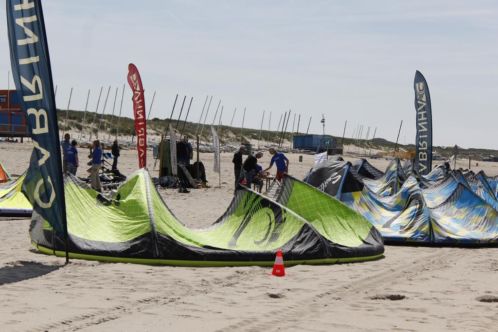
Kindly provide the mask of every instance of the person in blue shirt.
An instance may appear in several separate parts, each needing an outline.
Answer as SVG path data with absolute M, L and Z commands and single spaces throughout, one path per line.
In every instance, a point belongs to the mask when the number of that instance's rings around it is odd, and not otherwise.
M 90 177 L 91 187 L 95 190 L 101 192 L 101 185 L 99 176 L 99 172 L 101 167 L 102 161 L 102 151 L 99 139 L 93 142 L 93 147 L 91 157 L 91 168 L 87 171 L 90 173 Z
M 72 140 L 71 142 L 71 146 L 67 149 L 66 154 L 66 162 L 67 172 L 71 174 L 76 175 L 77 169 L 79 165 L 78 152 L 77 147 L 76 149 L 77 144 L 76 140 Z
M 63 166 L 63 173 L 66 174 L 67 174 L 68 171 L 67 166 L 67 152 L 70 147 L 71 147 L 70 139 L 70 135 L 71 134 L 67 133 L 64 135 L 64 139 L 61 143 L 62 156 Z
M 266 172 L 272 168 L 274 164 L 276 165 L 277 169 L 277 171 L 275 179 L 280 182 L 283 178 L 286 173 L 287 175 L 288 169 L 289 161 L 286 156 L 282 153 L 281 152 L 277 152 L 274 148 L 269 148 L 269 152 L 272 156 L 270 164 L 270 166 L 266 169 L 263 171 Z

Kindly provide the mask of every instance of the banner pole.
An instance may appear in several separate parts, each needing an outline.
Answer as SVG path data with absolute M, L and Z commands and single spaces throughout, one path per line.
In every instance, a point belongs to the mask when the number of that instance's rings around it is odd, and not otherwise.
M 147 120 L 150 120 L 150 116 L 153 105 L 155 100 L 156 92 L 157 91 L 154 91 L 150 106 L 149 107 L 149 111 L 147 116 Z
M 165 128 L 166 127 L 165 131 L 168 132 L 169 130 L 169 124 L 170 124 L 173 117 L 174 112 L 176 105 L 176 103 L 178 98 L 178 94 L 176 94 L 176 95 L 173 106 L 169 119 L 165 120 L 167 121 Z
M 218 123 L 218 127 L 222 126 L 222 117 L 224 109 L 224 105 L 223 104 L 220 112 L 220 114 Z
M 270 137 L 271 123 L 272 112 L 270 111 L 269 115 L 268 128 L 268 142 L 270 141 Z
M 88 107 L 88 105 L 90 94 L 91 89 L 88 89 L 86 101 L 85 106 L 83 120 L 81 124 L 81 129 L 79 135 L 79 140 L 80 142 L 82 138 L 83 128 L 84 123 L 85 125 L 87 111 Z
M 310 133 L 309 132 L 310 125 L 311 123 L 312 117 L 310 116 L 309 122 L 307 128 L 306 134 Z
M 203 129 L 207 120 L 207 117 L 209 113 L 211 104 L 213 97 L 214 96 L 211 96 L 209 101 L 208 106 L 205 113 L 204 119 L 201 126 L 199 136 L 201 136 L 203 131 Z
M 394 150 L 394 157 L 396 157 L 396 154 L 398 143 L 399 138 L 403 122 L 403 120 L 401 120 L 401 121 L 397 137 Z
M 182 104 L 178 118 L 175 125 L 175 130 L 177 130 L 181 117 L 185 103 L 186 99 L 186 94 L 183 99 Z
M 215 124 L 218 113 L 221 103 L 221 99 L 220 98 L 219 103 L 216 109 L 215 114 L 213 118 L 212 124 L 210 125 L 214 126 Z
M 235 107 L 232 117 L 230 124 L 230 127 L 233 127 L 233 123 L 237 109 L 237 107 Z
M 101 86 L 101 87 L 95 110 L 95 112 L 90 128 L 90 141 L 92 140 L 93 128 L 97 114 L 98 114 L 98 109 L 100 102 L 101 97 L 103 89 L 103 86 Z
M 122 93 L 120 104 L 119 116 L 118 119 L 116 127 L 116 134 L 115 139 L 117 140 L 119 136 L 119 124 L 121 117 L 123 105 L 124 96 L 125 84 L 123 84 Z
M 180 134 L 182 134 L 185 128 L 190 111 L 193 100 L 193 98 L 192 96 L 187 110 L 187 111 Z
M 280 148 L 281 143 L 281 139 L 283 132 L 283 128 L 284 128 L 287 116 L 287 112 L 284 112 L 283 116 L 283 120 L 281 124 L 281 129 L 279 125 L 278 138 L 278 147 Z
M 118 92 L 118 87 L 116 87 L 115 96 L 113 104 L 112 113 L 111 121 L 115 120 L 113 119 L 115 114 L 115 110 L 117 98 Z M 108 141 L 112 140 L 111 139 L 111 130 L 109 130 L 108 133 Z
M 246 111 L 246 107 L 244 107 L 242 122 L 241 131 L 241 144 L 243 141 L 243 132 L 245 119 Z
M 209 98 L 209 96 L 207 95 L 204 103 L 202 109 L 200 117 L 195 129 L 195 135 L 197 136 L 200 125 L 202 121 L 206 105 Z
M 107 92 L 105 100 L 104 105 L 98 126 L 96 136 L 98 140 L 98 135 L 102 124 L 105 112 L 108 99 L 110 92 L 111 86 L 108 87 L 108 92 Z
M 259 135 L 258 140 L 258 150 L 260 147 L 260 143 L 262 136 L 262 132 L 263 126 L 265 115 L 265 110 L 263 110 L 263 112 L 261 122 Z

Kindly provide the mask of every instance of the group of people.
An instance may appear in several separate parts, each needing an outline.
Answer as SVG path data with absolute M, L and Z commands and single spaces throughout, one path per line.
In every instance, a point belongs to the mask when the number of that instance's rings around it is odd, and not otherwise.
M 239 188 L 240 184 L 250 187 L 253 183 L 256 185 L 259 191 L 261 191 L 263 184 L 263 179 L 268 178 L 268 172 L 275 164 L 277 169 L 275 180 L 280 182 L 288 172 L 289 162 L 288 158 L 281 152 L 276 151 L 274 148 L 270 148 L 269 152 L 272 157 L 269 166 L 265 170 L 257 161 L 263 157 L 263 152 L 258 152 L 254 154 L 249 154 L 243 162 L 243 156 L 246 152 L 245 146 L 241 146 L 238 151 L 234 155 L 232 161 L 234 165 L 235 188 Z
M 70 133 L 65 133 L 64 139 L 61 143 L 62 151 L 63 171 L 65 175 L 69 174 L 76 175 L 79 165 L 79 161 L 77 145 L 77 141 L 73 139 L 71 142 Z M 99 140 L 94 140 L 88 157 L 91 159 L 87 164 L 91 167 L 87 170 L 92 188 L 100 192 L 101 188 L 100 177 L 99 173 L 102 166 L 103 154 L 101 144 Z M 120 149 L 117 139 L 113 143 L 111 150 L 113 157 L 112 171 L 116 171 L 117 167 L 118 159 L 120 155 Z

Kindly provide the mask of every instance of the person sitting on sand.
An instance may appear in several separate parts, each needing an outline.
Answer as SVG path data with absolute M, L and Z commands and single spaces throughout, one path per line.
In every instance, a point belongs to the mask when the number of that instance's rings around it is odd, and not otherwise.
M 272 156 L 270 164 L 268 168 L 263 171 L 265 172 L 269 171 L 272 167 L 276 163 L 277 171 L 275 179 L 280 182 L 283 179 L 284 175 L 288 173 L 289 160 L 288 159 L 283 153 L 279 152 L 278 152 L 273 148 L 269 148 L 269 152 Z

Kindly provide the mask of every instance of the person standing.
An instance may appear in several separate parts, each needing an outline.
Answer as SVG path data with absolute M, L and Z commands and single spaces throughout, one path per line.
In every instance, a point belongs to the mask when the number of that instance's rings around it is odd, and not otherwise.
M 243 153 L 245 152 L 245 148 L 244 146 L 240 146 L 238 150 L 233 156 L 232 162 L 234 165 L 234 169 L 235 187 L 237 187 L 240 176 L 243 163 Z
M 177 143 L 177 159 L 178 167 L 177 171 L 179 178 L 179 193 L 189 193 L 188 188 L 189 183 L 186 172 L 188 172 L 190 167 L 190 160 L 193 156 L 193 150 L 191 145 L 188 141 L 188 137 L 184 136 L 182 140 Z
M 117 170 L 117 166 L 119 155 L 120 157 L 120 148 L 117 140 L 114 140 L 113 144 L 111 148 L 111 152 L 113 156 L 112 172 Z
M 72 140 L 71 142 L 71 146 L 67 149 L 66 154 L 66 162 L 67 172 L 73 175 L 76 175 L 77 169 L 79 165 L 78 151 L 76 147 L 77 146 L 77 142 L 76 140 Z
M 67 152 L 70 147 L 71 147 L 70 139 L 70 135 L 71 134 L 67 133 L 64 135 L 64 139 L 61 143 L 62 152 L 63 168 L 63 174 L 67 174 Z
M 266 169 L 263 171 L 266 172 L 272 168 L 274 164 L 276 165 L 277 169 L 277 171 L 275 179 L 280 182 L 283 178 L 286 173 L 287 175 L 288 169 L 289 161 L 287 157 L 282 153 L 281 152 L 277 152 L 274 148 L 269 148 L 269 152 L 272 156 L 270 164 L 270 166 Z
M 93 148 L 91 156 L 91 168 L 89 169 L 90 175 L 91 187 L 95 190 L 101 192 L 101 185 L 99 176 L 99 172 L 101 167 L 102 161 L 102 151 L 99 140 L 95 140 L 93 143 Z

